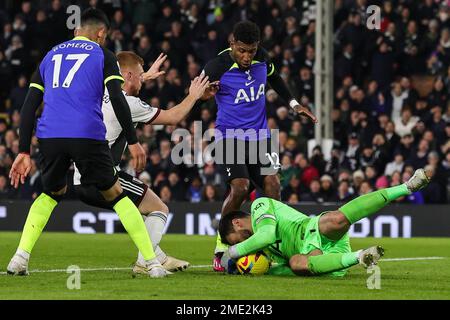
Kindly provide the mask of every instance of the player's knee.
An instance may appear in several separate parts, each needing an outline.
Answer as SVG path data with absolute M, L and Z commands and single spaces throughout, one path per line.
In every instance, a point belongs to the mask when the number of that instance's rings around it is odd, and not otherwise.
M 123 190 L 121 186 L 120 186 L 119 182 L 116 182 L 110 189 L 102 191 L 100 191 L 105 199 L 105 200 L 110 202 L 113 201 L 123 194 Z
M 336 211 L 336 213 L 333 218 L 333 223 L 336 229 L 339 229 L 346 228 L 350 227 L 350 223 L 349 221 L 342 212 L 338 211 Z
M 335 231 L 338 230 L 342 230 L 350 227 L 350 223 L 343 213 L 339 211 L 332 211 L 334 212 L 330 212 L 325 215 L 324 216 L 328 231 L 329 230 Z
M 162 203 L 159 210 L 157 210 L 163 213 L 167 216 L 169 212 L 169 209 L 167 205 L 166 204 L 162 202 Z
M 267 176 L 265 180 L 264 181 L 264 188 L 267 194 L 268 193 L 272 194 L 276 194 L 278 195 L 281 191 L 280 182 L 277 176 Z
M 49 191 L 47 190 L 43 192 L 46 194 L 54 200 L 58 202 L 60 202 L 63 198 L 67 190 L 67 185 L 57 191 Z
M 248 181 L 244 182 L 245 181 L 240 181 L 239 183 L 235 183 L 231 185 L 231 193 L 233 197 L 239 197 L 243 198 L 246 197 L 249 191 L 249 189 L 250 185 Z
M 54 191 L 50 192 L 51 195 L 58 196 L 62 196 L 66 193 L 67 189 L 67 185 L 65 186 L 59 190 L 58 191 Z
M 289 265 L 292 271 L 297 274 L 300 275 L 310 275 L 310 272 L 308 266 L 308 258 L 306 255 L 302 255 L 298 254 L 291 257 L 289 261 Z
M 57 191 L 44 191 L 44 193 L 57 202 L 59 202 L 63 199 L 65 194 L 66 194 L 67 188 L 67 186 L 65 186 L 65 187 Z
M 144 195 L 143 198 L 138 207 L 139 211 L 144 215 L 147 215 L 151 213 L 156 211 L 161 213 L 167 216 L 169 212 L 169 209 L 167 205 L 158 197 L 150 190 L 148 189 Z
M 167 205 L 161 201 L 157 201 L 159 202 L 155 204 L 150 204 L 142 206 L 142 203 L 139 207 L 140 213 L 146 215 L 152 212 L 156 212 L 155 211 L 162 213 L 166 216 L 168 215 L 169 211 L 169 209 Z

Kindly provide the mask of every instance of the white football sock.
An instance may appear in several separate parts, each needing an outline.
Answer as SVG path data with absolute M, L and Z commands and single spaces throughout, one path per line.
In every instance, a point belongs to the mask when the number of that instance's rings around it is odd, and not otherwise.
M 165 252 L 163 252 L 159 245 L 154 249 L 154 250 L 156 257 L 162 265 L 167 260 L 167 256 Z
M 24 259 L 28 261 L 30 257 L 30 253 L 27 252 L 19 248 L 18 248 L 16 252 L 16 255 L 18 255 L 24 258 Z
M 160 249 L 159 244 L 161 240 L 164 228 L 167 221 L 167 217 L 166 214 L 160 211 L 153 211 L 145 217 L 144 223 L 149 234 L 155 254 L 158 259 L 161 263 L 167 258 L 166 254 Z M 138 257 L 138 261 L 141 265 L 145 262 L 145 260 L 139 251 Z

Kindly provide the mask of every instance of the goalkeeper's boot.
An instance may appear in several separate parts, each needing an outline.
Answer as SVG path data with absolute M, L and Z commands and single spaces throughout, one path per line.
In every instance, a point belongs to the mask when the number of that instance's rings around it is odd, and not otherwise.
M 10 262 L 7 267 L 7 273 L 11 275 L 14 275 L 25 276 L 29 274 L 28 269 L 28 259 L 18 253 L 16 253 L 12 258 Z
M 412 177 L 405 183 L 407 187 L 410 192 L 415 192 L 427 186 L 430 181 L 430 179 L 426 174 L 425 170 L 423 169 L 417 169 Z
M 216 252 L 214 256 L 213 263 L 213 271 L 218 272 L 225 272 L 225 269 L 223 265 L 222 267 L 221 261 L 222 257 L 224 253 L 225 252 Z
M 359 264 L 366 268 L 377 264 L 377 263 L 381 258 L 384 254 L 384 249 L 380 246 L 374 246 L 367 249 L 359 251 Z
M 148 261 L 143 265 L 137 262 L 136 263 L 132 269 L 133 273 L 138 274 L 142 274 L 150 276 L 152 278 L 160 278 L 164 277 L 171 272 L 167 272 L 156 258 Z
M 185 261 L 169 256 L 167 256 L 167 258 L 162 264 L 165 270 L 174 272 L 178 271 L 182 271 L 186 269 L 190 266 L 189 262 Z

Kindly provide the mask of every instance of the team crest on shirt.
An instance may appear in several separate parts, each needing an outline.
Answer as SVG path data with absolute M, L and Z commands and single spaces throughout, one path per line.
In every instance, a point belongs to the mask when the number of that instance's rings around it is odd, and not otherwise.
M 252 77 L 250 73 L 252 71 L 250 69 L 244 72 L 247 74 L 247 80 L 250 80 L 248 81 L 252 80 Z
M 148 104 L 144 101 L 140 100 L 139 103 L 140 101 L 140 106 L 144 108 L 145 109 L 150 109 L 150 105 Z

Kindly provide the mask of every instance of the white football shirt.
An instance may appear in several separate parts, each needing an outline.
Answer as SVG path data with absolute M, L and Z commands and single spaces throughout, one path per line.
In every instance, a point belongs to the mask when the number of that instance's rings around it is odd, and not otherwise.
M 114 164 L 118 170 L 120 170 L 119 165 L 122 155 L 127 145 L 126 139 L 121 126 L 115 114 L 109 98 L 109 93 L 105 87 L 105 93 L 103 97 L 102 107 L 103 119 L 106 129 L 106 139 L 110 147 Z M 135 126 L 136 126 L 140 123 L 150 124 L 159 114 L 161 109 L 152 107 L 148 104 L 137 97 L 127 95 L 126 92 L 122 91 L 130 108 L 132 120 Z M 74 185 L 81 185 L 80 178 L 82 177 L 74 164 Z

